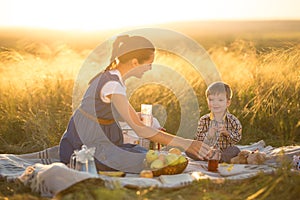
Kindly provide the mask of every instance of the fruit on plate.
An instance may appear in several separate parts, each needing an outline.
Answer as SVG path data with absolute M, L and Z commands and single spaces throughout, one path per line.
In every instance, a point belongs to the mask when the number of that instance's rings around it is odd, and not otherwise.
M 164 167 L 164 164 L 162 160 L 158 159 L 155 160 L 150 164 L 150 168 L 153 169 L 160 169 Z
M 186 162 L 186 157 L 182 155 L 180 155 L 178 159 L 178 164 L 180 164 Z
M 140 173 L 140 177 L 147 178 L 153 178 L 153 174 L 151 170 L 142 170 Z
M 172 148 L 174 149 L 170 151 L 161 151 L 149 150 L 146 154 L 145 163 L 144 161 L 145 167 L 144 171 L 145 170 L 151 171 L 153 175 L 153 177 L 156 177 L 162 175 L 169 175 L 182 173 L 187 166 L 188 164 L 188 159 L 183 155 L 179 149 Z M 146 172 L 140 173 L 141 178 L 142 177 L 147 176 L 143 174 Z
M 146 154 L 146 159 L 147 163 L 151 163 L 158 158 L 158 151 L 153 150 L 149 150 Z
M 159 154 L 157 159 L 161 160 L 164 164 L 167 162 L 166 159 L 166 155 L 164 154 Z
M 175 147 L 174 147 L 170 149 L 169 149 L 168 153 L 176 154 L 177 155 L 181 155 L 182 153 L 180 149 Z
M 166 156 L 167 164 L 167 165 L 172 166 L 176 165 L 177 163 L 178 165 L 178 160 L 179 156 L 176 154 L 170 153 Z

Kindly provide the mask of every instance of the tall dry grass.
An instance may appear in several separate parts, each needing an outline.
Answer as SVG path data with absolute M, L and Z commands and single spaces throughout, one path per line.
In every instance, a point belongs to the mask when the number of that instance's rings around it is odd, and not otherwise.
M 23 43 L 15 48 L 0 47 L 0 75 L 1 79 L 0 96 L 0 153 L 10 152 L 15 153 L 21 153 L 39 150 L 50 146 L 57 145 L 72 113 L 72 96 L 74 79 L 89 51 L 90 50 L 76 51 L 64 45 L 50 46 L 37 43 Z M 258 50 L 252 42 L 242 40 L 238 40 L 228 45 L 211 47 L 208 52 L 221 74 L 223 80 L 232 86 L 234 93 L 232 104 L 229 110 L 239 118 L 243 125 L 243 138 L 240 144 L 245 144 L 262 139 L 268 144 L 276 146 L 300 143 L 300 110 L 299 106 L 300 102 L 300 45 L 290 45 L 262 50 Z M 147 102 L 161 105 L 165 108 L 167 115 L 165 126 L 170 132 L 176 132 L 180 123 L 181 109 L 178 100 L 170 90 L 156 85 L 146 85 L 135 91 L 129 100 L 138 111 L 141 103 Z M 188 79 L 191 83 L 199 103 L 199 112 L 195 112 L 189 108 L 182 108 L 191 113 L 192 119 L 208 112 L 204 95 L 206 85 L 204 81 L 198 78 L 194 79 L 191 71 L 183 76 L 192 76 Z M 182 90 L 180 95 L 184 96 L 186 90 Z M 185 101 L 189 101 L 188 95 Z
M 212 49 L 210 53 L 213 59 L 219 67 L 224 80 L 232 85 L 235 95 L 231 108 L 232 111 L 237 114 L 243 123 L 244 127 L 244 142 L 248 141 L 253 141 L 259 139 L 263 139 L 274 145 L 280 145 L 291 144 L 299 141 L 300 137 L 300 81 L 300 45 L 291 44 L 278 48 L 271 48 L 264 51 L 258 51 L 252 42 L 236 41 L 227 47 Z
M 0 152 L 12 152 L 21 153 L 39 150 L 53 145 L 58 144 L 61 135 L 64 131 L 69 118 L 72 112 L 72 94 L 74 78 L 85 56 L 83 52 L 76 52 L 64 45 L 59 45 L 52 49 L 46 45 L 38 43 L 23 43 L 15 48 L 9 48 L 1 47 L 0 52 L 0 81 L 1 85 L 0 90 L 0 147 Z
M 260 49 L 256 47 L 254 42 L 243 40 L 236 40 L 228 45 L 211 47 L 208 51 L 210 56 L 221 74 L 222 80 L 230 84 L 233 90 L 234 96 L 229 111 L 237 116 L 240 120 L 243 126 L 243 138 L 240 144 L 247 144 L 260 140 L 264 140 L 271 145 L 278 146 L 299 143 L 300 139 L 300 66 L 300 45 L 288 44 L 286 46 Z M 145 102 L 164 106 L 168 115 L 165 126 L 170 132 L 177 132 L 180 122 L 181 108 L 176 97 L 168 89 L 161 87 L 149 89 L 151 86 L 147 85 L 138 89 L 131 99 L 133 106 L 138 110 L 141 103 Z M 190 81 L 198 99 L 200 114 L 191 108 L 185 108 L 193 118 L 199 118 L 200 116 L 209 112 L 204 94 L 207 84 L 197 76 L 187 72 L 187 77 Z M 187 131 L 195 130 L 195 127 L 185 127 Z M 192 97 L 185 95 L 185 101 L 190 101 Z M 184 70 L 189 68 L 180 63 Z M 182 87 L 182 94 L 187 91 Z M 173 60 L 174 65 L 178 64 L 176 60 Z M 191 133 L 186 135 L 190 137 Z

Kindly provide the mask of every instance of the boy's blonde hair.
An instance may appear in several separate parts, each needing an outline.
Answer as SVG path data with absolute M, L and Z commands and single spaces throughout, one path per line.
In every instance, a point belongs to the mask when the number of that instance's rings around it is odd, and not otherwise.
M 227 100 L 231 100 L 233 93 L 232 95 L 232 90 L 230 86 L 226 83 L 219 81 L 220 82 L 215 82 L 209 85 L 205 93 L 207 98 L 209 95 L 213 95 L 222 93 L 226 93 L 226 96 Z

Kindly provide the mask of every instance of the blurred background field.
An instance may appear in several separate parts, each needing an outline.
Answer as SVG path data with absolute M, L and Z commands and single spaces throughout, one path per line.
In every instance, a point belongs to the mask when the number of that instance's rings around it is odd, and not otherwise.
M 247 144 L 263 139 L 268 145 L 277 146 L 299 144 L 300 140 L 300 34 L 300 21 L 242 22 L 227 22 L 217 21 L 215 22 L 198 22 L 166 24 L 161 27 L 181 32 L 192 38 L 205 48 L 219 71 L 223 80 L 231 85 L 234 93 L 232 105 L 229 110 L 239 118 L 243 125 L 243 137 L 240 144 Z M 86 32 L 73 33 L 58 31 L 21 29 L 13 30 L 3 28 L 0 33 L 0 125 L 0 153 L 23 153 L 41 150 L 58 144 L 72 113 L 72 99 L 74 83 L 78 72 L 84 61 L 92 50 L 111 35 L 119 32 L 121 30 L 105 31 L 92 33 Z M 176 133 L 180 122 L 182 109 L 190 113 L 192 117 L 197 118 L 208 112 L 204 92 L 207 86 L 201 77 L 194 77 L 192 72 L 185 75 L 195 92 L 199 105 L 199 112 L 195 112 L 194 108 L 180 108 L 178 100 L 171 91 L 158 85 L 145 85 L 139 88 L 130 96 L 130 101 L 138 111 L 141 103 L 151 103 L 164 108 L 165 128 L 172 133 Z M 157 110 L 156 116 L 160 118 L 161 113 Z M 158 59 L 170 59 L 168 55 Z M 184 71 L 185 67 L 183 62 L 180 70 Z M 183 95 L 185 91 L 183 87 L 182 91 Z M 185 101 L 189 101 L 188 95 Z
M 300 21 L 228 21 L 199 22 L 195 21 L 182 23 L 166 24 L 155 28 L 163 27 L 183 33 L 196 41 L 206 49 L 221 75 L 222 79 L 231 85 L 234 93 L 232 105 L 229 110 L 239 118 L 243 125 L 243 137 L 240 144 L 247 144 L 263 139 L 267 145 L 277 146 L 300 144 L 300 25 Z M 78 73 L 85 60 L 94 48 L 112 35 L 125 30 L 116 30 L 97 32 L 70 32 L 34 29 L 9 29 L 1 28 L 0 35 L 0 153 L 24 153 L 38 151 L 58 144 L 72 113 L 74 84 Z M 175 191 L 169 192 L 157 190 L 131 190 L 123 189 L 111 191 L 103 187 L 102 183 L 97 183 L 92 180 L 75 185 L 59 195 L 58 199 L 116 198 L 121 199 L 182 199 L 186 198 L 221 199 L 277 199 L 282 197 L 286 199 L 296 199 L 299 189 L 299 177 L 290 171 L 288 163 L 280 170 L 270 176 L 261 174 L 251 179 L 242 181 L 227 181 L 216 184 L 212 181 L 204 181 L 193 183 L 190 187 Z M 130 97 L 130 101 L 138 111 L 141 103 L 152 103 L 155 107 L 154 113 L 161 121 L 165 122 L 165 128 L 172 133 L 177 133 L 183 111 L 190 113 L 190 117 L 198 119 L 201 115 L 208 112 L 204 93 L 207 85 L 204 80 L 192 71 L 188 71 L 188 63 L 168 54 L 163 54 L 156 59 L 161 62 L 170 63 L 174 58 L 174 68 L 182 73 L 194 90 L 199 106 L 197 110 L 193 107 L 181 107 L 179 100 L 170 89 L 156 84 L 148 84 L 137 88 Z M 33 193 L 22 185 L 0 179 L 0 199 L 48 199 Z M 182 88 L 182 95 L 188 93 L 187 88 Z M 184 101 L 189 102 L 192 98 L 187 95 Z M 186 124 L 185 128 L 188 132 L 191 128 Z M 132 87 L 133 82 L 129 82 L 128 88 Z

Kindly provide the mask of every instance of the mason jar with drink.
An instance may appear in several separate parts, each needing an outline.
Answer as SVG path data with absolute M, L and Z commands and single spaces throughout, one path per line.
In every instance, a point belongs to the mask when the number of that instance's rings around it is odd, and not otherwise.
M 147 126 L 151 127 L 153 124 L 152 106 L 151 104 L 141 104 L 141 119 L 143 123 Z M 139 138 L 139 141 L 140 145 L 147 149 L 151 149 L 158 150 L 160 149 L 160 145 L 157 143 L 151 141 L 145 138 Z

